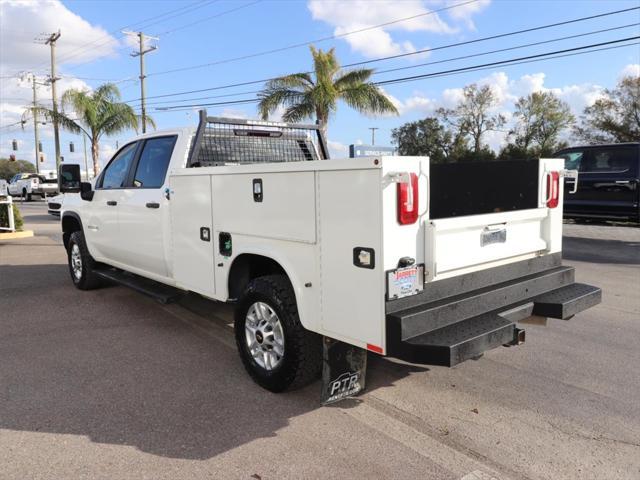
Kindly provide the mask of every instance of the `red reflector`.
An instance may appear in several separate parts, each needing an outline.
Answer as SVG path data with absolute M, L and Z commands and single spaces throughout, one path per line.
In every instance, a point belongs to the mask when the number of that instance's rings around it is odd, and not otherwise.
M 411 189 L 407 183 L 398 183 L 397 186 L 398 222 L 403 225 L 415 223 L 418 218 L 418 178 L 416 174 L 412 173 L 410 174 L 411 182 Z
M 559 201 L 559 172 L 555 171 L 547 173 L 547 207 L 552 208 L 557 208 Z
M 380 354 L 382 354 L 383 353 L 383 349 L 380 347 L 375 345 L 369 344 L 367 344 L 367 350 Z

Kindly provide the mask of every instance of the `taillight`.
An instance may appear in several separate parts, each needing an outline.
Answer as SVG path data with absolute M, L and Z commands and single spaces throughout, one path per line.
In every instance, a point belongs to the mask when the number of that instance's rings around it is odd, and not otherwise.
M 418 218 L 418 201 L 419 197 L 418 192 L 418 176 L 411 172 L 410 177 L 411 187 L 407 182 L 398 183 L 397 186 L 398 222 L 403 225 L 412 224 L 416 222 Z
M 559 192 L 560 188 L 559 181 L 560 176 L 558 171 L 547 172 L 547 199 L 546 204 L 548 208 L 557 208 L 559 201 Z

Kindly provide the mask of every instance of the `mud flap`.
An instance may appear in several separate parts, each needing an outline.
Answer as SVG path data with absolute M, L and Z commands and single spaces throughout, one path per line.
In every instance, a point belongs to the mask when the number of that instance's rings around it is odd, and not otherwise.
M 323 359 L 321 400 L 323 405 L 327 405 L 355 395 L 362 391 L 365 387 L 365 383 L 367 356 L 367 350 L 323 336 Z

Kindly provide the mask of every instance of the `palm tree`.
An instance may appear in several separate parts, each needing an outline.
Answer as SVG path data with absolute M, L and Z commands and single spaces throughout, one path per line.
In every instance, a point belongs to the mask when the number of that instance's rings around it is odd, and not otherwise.
M 97 175 L 99 168 L 99 141 L 102 136 L 115 134 L 128 129 L 138 130 L 139 117 L 131 106 L 120 101 L 120 92 L 116 85 L 107 82 L 92 91 L 75 89 L 67 90 L 61 98 L 62 111 L 56 114 L 51 109 L 42 108 L 37 110 L 51 120 L 56 117 L 60 126 L 73 133 L 78 134 L 82 133 L 88 136 L 91 146 L 94 175 Z M 147 122 L 155 128 L 155 124 L 151 118 L 147 117 Z M 63 110 L 72 110 L 74 118 Z
M 362 113 L 369 114 L 398 113 L 397 109 L 386 95 L 369 80 L 374 70 L 364 68 L 347 71 L 342 71 L 335 54 L 335 48 L 325 51 L 310 46 L 314 67 L 313 75 L 309 73 L 296 73 L 273 79 L 267 82 L 263 91 L 259 94 L 260 102 L 258 107 L 261 117 L 265 120 L 281 105 L 287 108 L 282 117 L 284 121 L 293 123 L 315 116 L 325 135 L 329 117 L 336 111 L 338 101 L 341 100 L 351 107 Z

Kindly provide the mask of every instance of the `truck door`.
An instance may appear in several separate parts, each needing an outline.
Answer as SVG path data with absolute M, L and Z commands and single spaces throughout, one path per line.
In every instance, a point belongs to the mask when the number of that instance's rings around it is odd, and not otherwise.
M 119 228 L 122 241 L 126 242 L 127 248 L 119 253 L 118 261 L 156 275 L 166 277 L 168 273 L 165 251 L 168 241 L 164 236 L 168 234 L 165 230 L 169 222 L 169 202 L 165 195 L 165 191 L 167 171 L 177 137 L 176 135 L 171 135 L 140 140 L 141 145 L 133 166 L 130 180 L 123 192 L 123 197 L 119 207 Z
M 589 148 L 585 150 L 579 165 L 579 184 L 577 193 L 573 195 L 568 195 L 565 187 L 565 209 L 568 205 L 567 213 L 573 212 L 596 217 L 636 217 L 638 210 L 638 148 L 634 145 L 615 145 Z
M 119 207 L 122 202 L 124 190 L 139 142 L 133 142 L 123 147 L 110 161 L 96 183 L 94 197 L 92 201 L 87 204 L 88 220 L 85 226 L 85 233 L 91 253 L 94 257 L 105 260 L 117 260 L 126 243 L 123 238 L 119 235 L 118 220 Z

